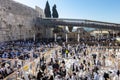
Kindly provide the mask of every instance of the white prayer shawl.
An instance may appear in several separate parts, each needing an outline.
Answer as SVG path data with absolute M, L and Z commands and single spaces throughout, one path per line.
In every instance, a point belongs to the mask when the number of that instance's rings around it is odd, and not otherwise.
M 78 74 L 79 77 L 82 77 L 83 75 L 83 71 L 81 69 Z
M 99 74 L 98 76 L 95 72 L 94 76 L 94 80 L 99 80 Z
M 104 80 L 104 79 L 103 75 L 99 75 L 99 80 Z
M 11 69 L 9 68 L 10 69 L 6 68 L 7 75 L 8 74 L 12 73 L 11 72 Z
M 89 76 L 87 80 L 92 80 Z
M 58 74 L 57 77 L 56 75 L 54 80 L 63 80 L 60 78 L 58 78 Z
M 76 80 L 76 76 L 72 76 L 72 79 L 70 80 Z
M 22 62 L 23 61 L 19 60 L 17 61 L 17 65 L 18 65 L 22 66 Z
M 119 80 L 119 78 L 116 74 L 113 78 L 113 80 Z

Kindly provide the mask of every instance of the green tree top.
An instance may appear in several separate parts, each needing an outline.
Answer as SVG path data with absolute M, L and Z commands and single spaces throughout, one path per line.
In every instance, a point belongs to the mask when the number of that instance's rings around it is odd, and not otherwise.
M 52 9 L 52 17 L 54 18 L 58 18 L 59 17 L 56 7 L 55 3 Z
M 51 13 L 50 8 L 48 1 L 47 0 L 44 12 L 45 13 L 45 17 L 49 17 L 50 18 L 51 17 Z
M 58 33 L 63 32 L 63 29 L 59 27 L 55 27 L 53 31 L 53 33 Z

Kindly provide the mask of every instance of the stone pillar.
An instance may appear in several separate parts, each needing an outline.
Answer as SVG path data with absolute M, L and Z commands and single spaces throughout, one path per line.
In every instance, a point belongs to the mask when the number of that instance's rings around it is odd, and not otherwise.
M 57 36 L 55 32 L 54 34 L 54 40 L 56 43 L 57 39 L 56 40 Z
M 68 34 L 66 32 L 66 44 L 68 41 Z
M 114 37 L 114 29 L 113 31 L 113 39 Z
M 26 41 L 26 32 L 24 32 L 24 41 Z
M 107 35 L 107 38 L 109 38 L 109 32 Z
M 36 39 L 35 34 L 34 32 L 33 38 L 34 42 Z
M 101 40 L 103 36 L 101 35 L 103 34 L 101 29 L 100 36 L 100 38 Z

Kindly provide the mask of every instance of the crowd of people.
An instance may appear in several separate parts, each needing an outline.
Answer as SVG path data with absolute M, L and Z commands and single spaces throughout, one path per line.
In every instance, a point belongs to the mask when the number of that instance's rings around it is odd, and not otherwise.
M 60 48 L 52 51 L 46 59 L 44 55 L 39 53 L 43 53 L 47 48 L 58 47 L 58 44 L 53 42 L 46 42 L 42 41 L 36 42 L 29 40 L 27 41 L 14 41 L 10 42 L 0 43 L 0 67 L 0 79 L 3 79 L 18 69 L 24 66 L 24 64 L 22 61 L 28 60 L 32 58 L 34 58 L 35 59 L 40 58 L 39 62 L 37 64 L 39 68 L 38 72 L 36 69 L 37 74 L 33 76 L 37 76 L 33 79 L 38 80 L 119 80 L 120 78 L 120 68 L 119 64 L 120 52 L 119 48 L 116 48 L 112 49 L 111 47 L 101 46 L 98 40 L 97 45 L 91 46 L 84 41 L 79 42 L 81 43 L 75 44 L 68 44 L 62 43 L 64 44 L 60 45 Z M 24 76 L 21 80 L 25 80 Z M 37 51 L 38 49 L 38 53 L 36 53 Z M 111 46 L 110 44 L 107 45 Z
M 37 80 L 119 80 L 120 75 L 119 77 L 120 72 L 118 66 L 119 66 L 118 64 L 119 62 L 117 60 L 118 55 L 117 54 L 119 53 L 119 49 L 118 52 L 117 49 L 110 49 L 106 47 L 103 48 L 99 46 L 93 46 L 91 47 L 84 44 L 76 44 L 72 45 L 74 44 L 70 45 L 63 45 L 60 50 L 56 50 L 51 54 L 51 58 L 50 62 L 46 63 L 44 63 L 44 58 L 40 58 L 43 59 L 40 61 L 44 64 L 42 64 L 40 70 L 37 75 Z M 113 52 L 116 50 L 117 52 Z
M 116 43 L 116 39 L 111 37 L 112 38 L 101 37 L 103 38 L 98 38 L 91 36 L 92 37 L 83 38 L 83 37 L 79 39 L 79 42 L 82 43 L 80 44 L 85 43 L 91 46 L 98 45 L 99 44 L 101 46 L 118 46 L 119 44 L 117 41 Z M 76 43 L 77 41 L 77 39 L 73 38 L 68 38 L 68 42 L 72 43 Z
M 47 43 L 42 41 L 38 42 L 35 42 L 30 40 L 27 41 L 16 41 L 6 42 L 0 43 L 0 60 L 1 58 L 0 63 L 0 79 L 3 79 L 9 75 L 23 66 L 24 64 L 23 62 L 26 60 L 28 60 L 32 58 L 34 58 L 34 59 L 39 57 L 41 55 L 39 54 L 34 52 L 38 51 L 38 47 L 40 52 L 43 52 L 47 49 L 45 48 L 50 48 L 55 44 L 53 43 Z

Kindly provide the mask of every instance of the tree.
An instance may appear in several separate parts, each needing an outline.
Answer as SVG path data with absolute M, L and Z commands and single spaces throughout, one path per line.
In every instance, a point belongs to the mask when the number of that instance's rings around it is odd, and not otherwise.
M 73 26 L 69 26 L 68 28 L 71 33 L 73 29 Z
M 51 17 L 51 13 L 50 8 L 48 1 L 47 0 L 44 12 L 45 13 L 45 17 L 49 17 L 50 18 Z
M 54 18 L 58 18 L 58 13 L 56 9 L 56 5 L 54 3 L 54 6 L 52 8 L 52 17 Z M 60 32 L 62 30 L 58 27 L 56 26 L 54 26 L 54 28 L 53 32 L 55 36 L 55 43 L 56 41 L 56 34 Z
M 59 17 L 56 7 L 55 3 L 52 9 L 52 17 L 54 18 L 58 18 Z
M 59 27 L 55 27 L 53 31 L 53 33 L 58 33 L 63 32 L 63 29 Z

